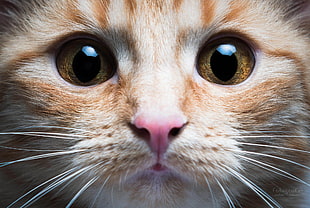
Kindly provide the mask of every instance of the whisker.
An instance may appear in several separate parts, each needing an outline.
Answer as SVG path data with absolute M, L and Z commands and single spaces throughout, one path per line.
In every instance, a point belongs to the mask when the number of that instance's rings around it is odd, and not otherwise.
M 239 135 L 240 138 L 310 138 L 310 135 L 279 135 L 275 134 L 277 135 Z
M 244 160 L 254 165 L 264 169 L 266 170 L 282 176 L 287 178 L 301 183 L 305 185 L 310 186 L 310 184 L 304 181 L 296 176 L 285 171 L 269 164 L 263 162 L 247 157 L 240 155 L 236 156 L 239 157 Z M 271 168 L 274 169 L 274 170 L 268 169 L 267 167 Z M 277 171 L 274 171 L 275 169 Z M 264 167 L 265 165 L 266 167 Z M 278 171 L 280 172 L 277 172 Z
M 45 125 L 41 125 L 39 126 L 33 126 L 21 127 L 17 127 L 13 129 L 11 129 L 11 131 L 15 131 L 27 129 L 53 129 L 68 130 L 77 132 L 92 133 L 92 131 L 70 127 L 59 126 Z
M 51 149 L 52 150 L 44 149 L 31 149 L 19 148 L 4 146 L 0 145 L 0 148 L 14 150 L 20 151 L 35 152 L 50 152 L 56 151 L 58 152 L 65 151 L 67 150 L 63 150 Z
M 110 178 L 111 176 L 110 174 L 106 179 L 102 185 L 95 198 L 94 199 L 94 200 L 91 206 L 89 207 L 92 208 L 95 206 L 97 200 L 101 194 L 103 190 L 104 187 Z
M 78 177 L 85 173 L 91 169 L 94 168 L 95 165 L 91 165 L 93 166 L 88 166 L 81 169 L 67 176 L 61 178 L 55 181 L 41 191 L 30 199 L 19 208 L 26 208 L 30 206 L 38 200 L 40 199 L 51 191 L 58 187 L 70 179 L 74 177 Z
M 15 135 L 30 136 L 43 137 L 47 138 L 62 139 L 74 140 L 78 140 L 78 141 L 84 138 L 89 138 L 89 136 L 80 135 L 70 134 L 60 133 L 42 132 L 0 132 L 0 135 Z M 77 138 L 74 138 L 75 137 Z
M 55 194 L 57 195 L 63 191 L 65 189 L 74 181 L 80 176 L 78 175 L 74 177 L 73 177 L 65 182 L 67 184 L 61 185 L 63 186 L 58 189 L 58 190 Z
M 254 131 L 255 130 L 251 131 L 245 131 L 240 133 L 242 134 L 246 134 L 244 135 L 253 134 L 260 134 L 264 133 L 265 135 L 266 133 L 273 134 L 277 134 L 275 133 L 280 134 L 287 134 L 291 132 L 289 131 L 283 131 L 267 130 L 262 130 L 256 131 L 258 130 Z
M 60 188 L 57 192 L 56 194 L 60 193 L 67 187 L 75 180 L 76 180 L 77 177 L 78 177 L 80 176 L 76 176 L 76 177 L 74 177 L 67 181 L 67 183 Z M 95 168 L 97 166 L 104 164 L 104 165 L 108 163 L 101 162 L 99 163 L 93 167 Z
M 111 190 L 111 194 L 110 195 L 112 207 L 115 207 L 115 203 L 114 194 L 114 186 L 112 186 Z
M 248 131 L 234 132 L 225 134 L 225 135 L 230 136 L 239 136 L 243 137 L 252 136 L 256 136 L 260 137 L 266 135 L 268 136 L 277 135 L 281 136 L 286 135 L 292 132 L 286 131 L 277 131 L 271 130 L 273 131 L 265 130 L 260 130 L 258 131 Z
M 229 133 L 225 134 L 226 136 L 230 136 L 237 137 L 241 139 L 246 138 L 309 138 L 310 136 L 309 134 L 304 135 L 296 134 L 292 134 L 292 132 L 288 131 L 273 131 L 264 130 L 260 131 L 245 131 Z
M 252 190 L 263 200 L 264 200 L 267 205 L 272 208 L 275 206 L 271 205 L 274 204 L 276 207 L 281 208 L 283 207 L 274 199 L 267 193 L 253 182 L 241 174 L 229 167 L 225 166 L 226 170 L 222 168 L 225 171 L 247 186 Z M 273 203 L 271 204 L 269 203 Z
M 63 178 L 70 174 L 78 168 L 72 168 L 72 169 L 65 171 L 65 172 L 58 175 L 44 182 L 27 192 L 13 202 L 6 208 L 10 208 L 18 202 L 35 191 L 45 185 L 49 183 L 54 180 L 58 179 L 59 178 Z
M 127 178 L 130 170 L 128 169 L 127 169 L 125 174 L 123 175 L 125 176 L 121 176 L 119 180 L 119 188 L 120 190 L 123 189 L 123 181 L 127 181 Z
M 228 195 L 226 191 L 220 182 L 216 179 L 216 180 L 224 195 L 229 206 L 229 208 L 235 208 L 235 206 L 229 195 Z
M 205 175 L 204 176 L 205 180 L 208 186 L 208 188 L 210 192 L 212 200 L 212 204 L 214 208 L 216 203 L 215 199 L 214 194 L 209 181 Z
M 310 170 L 310 167 L 304 165 L 294 161 L 284 158 L 268 154 L 254 152 L 242 150 L 233 150 L 233 151 L 241 153 L 244 153 L 252 155 L 256 155 L 272 158 L 284 161 L 304 168 Z
M 254 146 L 261 147 L 265 147 L 279 149 L 287 150 L 292 151 L 300 152 L 310 154 L 310 152 L 308 151 L 298 149 L 283 147 L 271 145 L 259 144 L 251 143 L 241 142 L 237 142 L 242 145 Z
M 74 202 L 78 199 L 78 197 L 84 193 L 89 187 L 99 179 L 99 176 L 92 178 L 89 182 L 84 185 L 72 199 L 67 205 L 66 208 L 70 208 Z
M 79 149 L 81 150 L 74 150 L 58 152 L 58 151 L 50 153 L 37 155 L 24 158 L 12 161 L 6 162 L 2 162 L 0 163 L 0 167 L 4 167 L 13 164 L 28 161 L 40 159 L 52 157 L 64 155 L 73 154 L 81 152 L 85 152 L 89 150 L 83 150 Z
M 264 200 L 269 207 L 273 208 L 273 205 L 269 204 L 271 203 L 275 205 L 276 207 L 281 208 L 283 207 L 278 203 L 278 202 L 262 189 L 258 186 L 252 181 L 246 177 L 229 167 L 225 166 L 229 171 L 226 172 L 230 174 L 233 176 L 241 182 L 243 183 L 255 192 L 260 198 Z

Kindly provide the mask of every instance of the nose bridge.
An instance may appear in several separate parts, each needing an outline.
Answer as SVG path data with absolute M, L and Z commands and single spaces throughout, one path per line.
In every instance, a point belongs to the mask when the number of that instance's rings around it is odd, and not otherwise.
M 144 114 L 150 116 L 151 118 L 160 116 L 160 117 L 178 114 L 181 115 L 182 113 L 180 107 L 183 99 L 182 92 L 184 89 L 184 81 L 180 72 L 176 67 L 162 66 L 154 66 L 154 64 L 152 69 L 149 64 L 147 67 L 148 69 L 143 68 L 138 76 L 139 78 L 135 79 L 135 83 L 134 83 L 136 91 L 135 94 L 135 100 L 137 104 L 136 115 Z
M 176 49 L 177 47 L 176 26 L 169 24 L 168 19 L 173 19 L 173 15 L 168 8 L 164 7 L 165 9 L 155 16 L 145 13 L 148 4 L 142 4 L 142 8 L 140 8 L 135 20 L 139 22 L 133 29 L 131 34 L 135 42 L 135 49 L 137 53 L 136 59 L 133 68 L 133 74 L 134 78 L 131 82 L 134 87 L 136 110 L 134 118 L 143 114 L 145 118 L 153 119 L 158 116 L 181 115 L 180 105 L 182 97 L 182 92 L 184 80 L 182 78 L 182 74 L 176 63 Z M 167 18 L 167 14 L 170 18 Z

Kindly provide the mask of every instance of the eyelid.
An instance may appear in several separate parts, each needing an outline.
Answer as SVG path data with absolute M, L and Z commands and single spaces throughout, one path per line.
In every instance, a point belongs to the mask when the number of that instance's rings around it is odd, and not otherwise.
M 253 37 L 249 35 L 248 35 L 244 32 L 236 30 L 225 30 L 220 32 L 219 32 L 212 35 L 205 39 L 200 46 L 199 51 L 208 44 L 218 39 L 227 38 L 235 38 L 240 40 L 247 44 L 252 50 L 252 53 L 255 55 L 259 53 L 261 51 L 257 40 Z
M 68 42 L 73 41 L 76 39 L 89 39 L 93 41 L 107 45 L 103 40 L 101 40 L 94 35 L 86 33 L 80 32 L 75 32 L 73 33 L 65 34 L 59 37 L 56 37 L 50 44 L 49 42 L 49 46 L 46 51 L 50 54 L 54 56 L 56 56 L 59 52 L 61 50 L 62 46 Z

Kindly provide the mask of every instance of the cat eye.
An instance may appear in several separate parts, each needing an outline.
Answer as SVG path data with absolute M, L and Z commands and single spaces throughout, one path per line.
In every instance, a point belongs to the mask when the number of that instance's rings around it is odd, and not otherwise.
M 254 55 L 250 47 L 243 41 L 239 39 L 235 38 L 221 38 L 213 41 L 209 43 L 201 50 L 199 55 L 197 64 L 198 72 L 203 78 L 210 82 L 223 85 L 235 85 L 240 83 L 246 80 L 250 75 L 253 70 L 255 64 L 255 60 Z
M 62 47 L 57 57 L 56 63 L 59 73 L 63 79 L 72 84 L 82 86 L 89 86 L 98 84 L 104 82 L 108 80 L 114 75 L 116 66 L 114 58 L 108 49 L 104 47 L 97 42 L 93 40 L 87 39 L 77 39 L 79 40 L 74 40 L 67 43 Z

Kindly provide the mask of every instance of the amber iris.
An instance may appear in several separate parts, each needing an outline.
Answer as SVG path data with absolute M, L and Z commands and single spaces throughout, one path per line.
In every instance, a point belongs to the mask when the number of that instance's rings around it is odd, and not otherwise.
M 95 85 L 106 81 L 110 79 L 113 75 L 115 71 L 115 62 L 113 57 L 107 48 L 104 47 L 95 41 L 86 39 L 81 39 L 77 40 L 74 40 L 67 43 L 62 47 L 57 57 L 57 66 L 59 73 L 63 79 L 72 84 L 82 86 L 86 86 Z
M 205 79 L 210 82 L 223 85 L 235 85 L 240 83 L 246 80 L 250 75 L 253 70 L 255 63 L 255 59 L 252 51 L 250 47 L 244 42 L 236 38 L 221 38 L 206 44 L 202 49 L 199 54 L 198 59 L 197 66 L 199 74 Z

